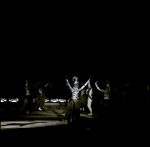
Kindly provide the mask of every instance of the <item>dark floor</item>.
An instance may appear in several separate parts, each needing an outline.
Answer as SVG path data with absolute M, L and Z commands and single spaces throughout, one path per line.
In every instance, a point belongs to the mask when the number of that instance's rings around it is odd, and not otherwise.
M 109 144 L 120 144 L 120 146 L 128 143 L 126 142 L 131 142 L 136 143 L 146 141 L 148 140 L 149 130 L 149 122 L 148 115 L 137 114 L 135 111 L 131 111 L 131 113 L 121 113 L 115 114 L 112 112 L 107 113 L 98 115 L 94 113 L 94 117 L 88 116 L 86 112 L 81 112 L 81 117 L 80 122 L 73 124 L 69 125 L 63 121 L 64 117 L 65 104 L 60 104 L 56 103 L 52 104 L 48 103 L 50 104 L 46 104 L 47 110 L 42 112 L 38 111 L 34 111 L 27 115 L 20 114 L 12 107 L 10 111 L 3 110 L 1 114 L 1 141 L 7 142 L 11 142 L 14 144 L 19 144 L 18 139 L 24 142 L 20 143 L 26 145 L 30 144 L 29 141 L 31 141 L 37 145 L 41 146 L 47 143 L 50 144 L 55 142 L 56 144 L 61 145 L 65 144 L 67 145 L 71 144 L 68 142 L 72 141 L 71 145 L 82 143 L 83 145 L 87 144 L 88 145 L 91 143 L 92 146 L 94 142 L 103 143 L 106 145 Z

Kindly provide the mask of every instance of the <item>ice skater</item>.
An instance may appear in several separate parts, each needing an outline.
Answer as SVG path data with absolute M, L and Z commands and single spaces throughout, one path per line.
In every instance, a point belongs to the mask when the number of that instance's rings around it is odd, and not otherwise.
M 110 90 L 109 81 L 107 80 L 103 83 L 105 83 L 105 89 L 100 89 L 99 85 L 98 87 L 98 83 L 96 80 L 95 84 L 96 88 L 103 93 L 103 97 L 100 101 L 101 105 L 101 112 L 99 113 L 103 114 L 101 115 L 105 117 L 109 116 L 110 112 L 109 114 L 110 110 L 110 106 L 109 108 L 110 100 Z
M 88 88 L 86 93 L 87 93 L 88 98 L 87 102 L 87 106 L 89 110 L 90 113 L 87 115 L 92 116 L 93 114 L 92 107 L 91 107 L 93 99 L 92 95 L 93 93 L 93 92 L 90 82 L 88 84 Z
M 80 91 L 85 88 L 85 86 L 90 82 L 90 78 L 80 89 L 79 86 L 78 78 L 76 77 L 77 76 L 73 77 L 73 83 L 74 81 L 73 86 L 72 88 L 67 78 L 66 79 L 67 84 L 69 87 L 72 93 L 72 95 L 71 99 L 70 99 L 68 104 L 67 107 L 66 114 L 65 112 L 66 118 L 70 124 L 70 120 L 71 118 L 73 123 L 74 122 L 74 118 L 76 122 L 80 117 L 80 113 L 81 101 L 80 101 L 78 96 Z
M 35 98 L 35 105 L 36 105 L 35 109 L 41 111 L 46 109 L 44 107 L 46 95 L 44 93 L 43 95 L 43 90 L 41 87 L 38 91 L 40 95 L 39 96 Z
M 33 83 L 30 83 L 30 85 L 28 80 L 26 80 L 25 87 L 26 94 L 23 99 L 24 100 L 23 105 L 21 109 L 21 111 L 27 114 L 31 114 L 30 113 L 33 107 L 33 96 L 31 92 L 33 89 Z
M 35 110 L 38 110 L 41 111 L 46 109 L 44 108 L 46 95 L 43 93 L 45 87 L 46 88 L 49 84 L 49 82 L 45 84 L 41 83 L 43 82 L 38 82 L 35 87 L 38 87 L 38 93 L 41 95 L 38 95 L 35 99 Z
M 109 100 L 110 93 L 110 89 L 109 82 L 107 79 L 105 82 L 105 89 L 100 89 L 98 85 L 98 82 L 96 80 L 95 84 L 96 88 L 100 91 L 103 92 L 104 96 L 103 99 L 105 100 Z

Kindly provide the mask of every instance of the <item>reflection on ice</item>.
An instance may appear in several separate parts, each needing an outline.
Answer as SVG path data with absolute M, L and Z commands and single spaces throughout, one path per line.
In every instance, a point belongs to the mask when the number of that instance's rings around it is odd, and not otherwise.
M 1 121 L 1 130 L 11 129 L 15 129 L 28 128 L 33 128 L 42 127 L 53 126 L 62 125 L 66 124 L 66 123 L 60 120 L 27 120 L 29 121 L 25 120 L 22 120 L 18 121 Z

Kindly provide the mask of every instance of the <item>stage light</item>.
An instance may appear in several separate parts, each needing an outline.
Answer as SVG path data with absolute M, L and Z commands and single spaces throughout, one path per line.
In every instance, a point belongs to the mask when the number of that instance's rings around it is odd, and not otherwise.
M 9 102 L 18 102 L 19 100 L 19 98 L 11 98 L 10 97 Z
M 7 102 L 7 99 L 5 98 L 1 98 L 1 102 Z
M 59 102 L 64 103 L 62 102 L 66 102 L 66 100 L 64 99 L 59 99 Z
M 58 102 L 58 101 L 57 97 L 56 99 L 52 99 L 49 101 L 54 102 Z
M 49 99 L 47 97 L 45 100 L 45 103 L 48 103 L 49 101 Z

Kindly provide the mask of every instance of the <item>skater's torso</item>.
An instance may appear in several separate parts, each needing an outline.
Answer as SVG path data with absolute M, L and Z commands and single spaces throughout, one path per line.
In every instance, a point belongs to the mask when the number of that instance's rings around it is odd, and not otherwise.
M 103 91 L 104 95 L 104 99 L 109 99 L 110 89 L 111 88 L 107 88 Z
M 72 99 L 74 100 L 78 100 L 79 89 L 75 87 L 73 87 L 71 91 L 72 91 Z

